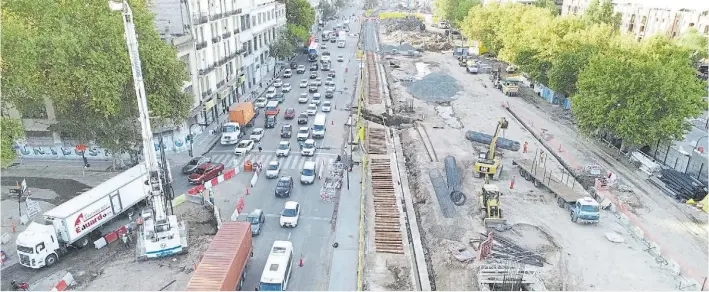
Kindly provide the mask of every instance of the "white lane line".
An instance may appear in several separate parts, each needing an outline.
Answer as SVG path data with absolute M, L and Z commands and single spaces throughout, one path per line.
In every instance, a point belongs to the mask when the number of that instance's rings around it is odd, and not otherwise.
M 291 236 L 291 232 L 289 232 L 288 235 L 287 240 L 290 240 Z

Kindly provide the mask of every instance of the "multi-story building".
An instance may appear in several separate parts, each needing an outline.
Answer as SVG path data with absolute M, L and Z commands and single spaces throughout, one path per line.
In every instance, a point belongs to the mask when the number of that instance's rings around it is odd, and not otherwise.
M 709 2 L 705 1 L 685 0 L 670 1 L 658 0 L 613 0 L 614 11 L 622 15 L 621 31 L 635 35 L 638 40 L 657 34 L 662 34 L 671 38 L 679 35 L 694 27 L 701 33 L 709 36 Z M 579 15 L 583 14 L 592 0 L 563 0 L 562 15 Z

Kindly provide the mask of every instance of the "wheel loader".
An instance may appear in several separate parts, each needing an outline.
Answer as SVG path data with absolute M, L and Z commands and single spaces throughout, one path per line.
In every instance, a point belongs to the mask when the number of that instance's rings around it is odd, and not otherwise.
M 488 184 L 487 180 L 479 194 L 480 204 L 481 208 L 484 213 L 484 217 L 483 222 L 486 227 L 492 227 L 506 224 L 506 219 L 502 215 L 502 211 L 501 204 L 500 200 L 501 192 L 497 185 L 492 184 Z

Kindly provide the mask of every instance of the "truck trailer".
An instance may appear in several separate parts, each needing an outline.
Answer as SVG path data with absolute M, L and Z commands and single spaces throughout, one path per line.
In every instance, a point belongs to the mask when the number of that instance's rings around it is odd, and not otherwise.
M 253 255 L 251 223 L 247 222 L 233 221 L 231 222 L 224 222 L 207 249 L 202 258 L 188 284 L 185 291 L 231 291 L 242 290 L 249 261 Z
M 20 264 L 24 266 L 37 269 L 55 264 L 60 257 L 67 252 L 69 247 L 80 248 L 87 246 L 94 238 L 90 235 L 97 229 L 144 200 L 149 194 L 145 183 L 147 179 L 147 172 L 144 164 L 140 164 L 114 177 L 46 212 L 42 216 L 42 222 L 33 222 L 16 238 L 17 251 Z
M 231 145 L 237 143 L 240 138 L 244 133 L 244 129 L 253 126 L 255 118 L 258 114 L 252 102 L 242 102 L 238 104 L 232 105 L 229 109 L 229 118 L 228 122 L 224 123 L 221 128 L 221 136 L 220 143 L 223 145 Z

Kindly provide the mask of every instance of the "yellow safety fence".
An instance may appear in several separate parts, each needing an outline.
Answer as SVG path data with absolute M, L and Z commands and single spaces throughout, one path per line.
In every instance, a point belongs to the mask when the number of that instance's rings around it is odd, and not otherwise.
M 357 291 L 362 291 L 363 284 L 364 238 L 365 219 L 364 215 L 365 205 L 365 197 L 367 189 L 367 173 L 366 169 L 367 165 L 367 160 L 366 151 L 362 151 L 362 170 L 361 174 L 362 178 L 361 188 L 360 207 L 359 236 L 357 275 Z M 358 130 L 358 139 L 361 146 L 365 141 L 365 131 L 364 122 L 362 119 L 362 109 L 364 105 L 364 70 L 365 72 L 364 66 L 360 66 L 360 72 L 361 76 L 359 84 L 360 88 L 360 94 L 358 100 L 356 123 Z

